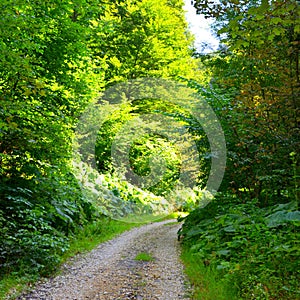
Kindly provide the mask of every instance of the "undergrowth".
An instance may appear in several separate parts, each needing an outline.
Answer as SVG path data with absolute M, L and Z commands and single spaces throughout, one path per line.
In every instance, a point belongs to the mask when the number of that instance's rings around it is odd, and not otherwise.
M 237 298 L 242 299 L 300 299 L 299 284 L 299 265 L 300 252 L 299 237 L 300 213 L 297 209 L 297 203 L 284 201 L 280 204 L 276 204 L 265 207 L 259 207 L 259 202 L 254 200 L 244 203 L 235 197 L 221 195 L 205 207 L 196 209 L 186 218 L 183 226 L 179 233 L 183 243 L 184 253 L 184 260 L 187 265 L 187 271 L 195 286 L 195 299 L 226 299 L 219 294 L 214 298 L 204 298 L 201 293 L 205 287 L 206 281 L 214 286 L 214 281 L 227 291 L 228 282 L 233 290 L 237 288 Z

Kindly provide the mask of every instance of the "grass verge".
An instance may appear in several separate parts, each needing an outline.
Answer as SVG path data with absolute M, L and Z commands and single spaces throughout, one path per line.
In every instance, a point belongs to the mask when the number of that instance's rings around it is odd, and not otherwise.
M 193 290 L 192 294 L 191 299 L 212 300 L 237 300 L 237 294 L 236 290 L 233 285 L 230 285 L 230 283 L 220 279 L 218 272 L 212 268 L 203 264 L 202 260 L 199 259 L 189 251 L 183 247 L 182 251 L 181 258 L 185 266 L 185 271 L 192 285 Z

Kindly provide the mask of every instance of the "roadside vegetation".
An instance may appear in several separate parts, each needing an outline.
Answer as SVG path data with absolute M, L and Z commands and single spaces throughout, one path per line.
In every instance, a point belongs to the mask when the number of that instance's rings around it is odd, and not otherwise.
M 193 2 L 198 11 L 215 20 L 215 29 L 223 40 L 224 47 L 214 54 L 200 55 L 202 61 L 212 72 L 212 81 L 208 88 L 196 83 L 190 83 L 211 103 L 218 115 L 226 135 L 227 149 L 227 166 L 222 185 L 216 197 L 206 207 L 194 209 L 185 219 L 183 227 L 179 234 L 183 247 L 183 259 L 187 266 L 187 272 L 195 286 L 195 299 L 300 299 L 298 263 L 300 258 L 299 231 L 300 222 L 299 201 L 299 103 L 300 96 L 299 73 L 299 4 L 295 1 L 221 1 L 212 6 L 206 1 L 196 1 Z
M 243 203 L 235 196 L 221 194 L 204 208 L 194 210 L 186 219 L 179 234 L 183 237 L 183 259 L 187 264 L 187 274 L 195 281 L 195 299 L 213 299 L 213 297 L 205 297 L 206 292 L 216 292 L 214 284 L 222 290 L 217 299 L 299 299 L 299 271 L 297 267 L 299 260 L 299 223 L 300 213 L 295 202 L 287 199 L 281 203 L 260 207 L 259 202 L 253 199 L 247 203 Z M 228 298 L 228 292 L 232 295 Z

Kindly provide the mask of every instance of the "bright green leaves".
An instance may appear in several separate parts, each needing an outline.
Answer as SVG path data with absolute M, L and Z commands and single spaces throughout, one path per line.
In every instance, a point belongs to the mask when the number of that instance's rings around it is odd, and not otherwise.
M 77 115 L 91 97 L 95 96 L 95 90 L 99 91 L 99 85 L 104 73 L 94 74 L 93 69 L 93 63 L 88 57 L 89 52 L 86 46 L 86 28 L 72 21 L 70 14 L 73 8 L 73 3 L 66 4 L 55 2 L 48 5 L 39 1 L 28 3 L 19 0 L 12 5 L 1 4 L 1 46 L 3 50 L 0 55 L 1 101 L 3 109 L 0 113 L 3 124 L 1 151 L 5 156 L 9 156 L 6 161 L 12 163 L 12 158 L 29 150 L 31 154 L 33 164 L 35 159 L 55 163 L 68 156 L 72 133 L 70 129 L 75 120 L 73 117 Z M 5 163 L 4 168 L 9 167 Z M 22 176 L 27 176 L 25 172 Z
M 135 173 L 140 176 L 146 176 L 153 172 L 157 171 L 151 169 L 151 160 L 155 160 L 159 159 L 163 161 L 165 165 L 164 172 L 160 182 L 154 185 L 146 188 L 151 192 L 157 195 L 163 195 L 174 189 L 177 184 L 178 179 L 180 174 L 181 163 L 180 153 L 176 150 L 176 146 L 170 142 L 165 138 L 158 136 L 152 135 L 148 135 L 140 139 L 135 141 L 133 145 L 129 154 L 131 165 Z M 158 166 L 158 162 L 153 161 L 153 164 Z
M 144 0 L 139 2 L 129 1 L 122 1 L 117 5 L 114 4 L 108 5 L 105 15 L 98 21 L 100 25 L 96 31 L 95 41 L 94 44 L 101 57 L 106 57 L 109 67 L 105 78 L 110 82 L 116 82 L 127 79 L 149 76 L 159 77 L 190 76 L 196 66 L 193 60 L 190 56 L 190 51 L 188 48 L 191 44 L 191 38 L 186 31 L 186 24 L 182 11 L 167 4 L 167 1 L 148 0 Z
M 242 195 L 261 198 L 264 203 L 276 198 L 279 200 L 283 193 L 290 198 L 295 197 L 292 186 L 292 171 L 289 153 L 298 148 L 299 135 L 297 131 L 299 120 L 297 114 L 299 87 L 299 37 L 297 32 L 299 24 L 299 5 L 294 1 L 263 1 L 262 6 L 260 1 L 240 2 L 228 1 L 219 6 L 221 15 L 216 16 L 219 33 L 223 35 L 224 49 L 206 60 L 213 73 L 213 88 L 220 103 L 212 105 L 221 111 L 220 106 L 224 105 L 220 117 L 226 129 L 229 158 L 227 166 L 227 177 L 233 191 Z M 231 99 L 231 103 L 228 107 L 222 100 L 227 93 Z M 244 11 L 240 15 L 236 11 Z
M 239 290 L 239 299 L 252 299 L 253 294 L 258 299 L 275 297 L 279 299 L 293 299 L 297 294 L 298 273 L 297 263 L 300 254 L 298 241 L 299 235 L 298 230 L 300 223 L 300 213 L 293 202 L 272 206 L 262 209 L 258 208 L 254 202 L 242 204 L 237 203 L 238 199 L 232 196 L 219 195 L 216 200 L 211 202 L 204 208 L 195 210 L 186 218 L 182 230 L 178 233 L 183 236 L 184 246 L 189 249 L 200 261 L 214 270 L 218 270 L 219 280 L 224 281 L 229 281 L 237 286 Z M 258 290 L 258 286 L 265 287 Z
M 95 147 L 95 152 L 97 167 L 100 172 L 112 172 L 113 168 L 111 160 L 111 149 L 113 141 L 115 137 L 118 132 L 127 121 L 131 120 L 134 116 L 133 110 L 130 106 L 125 104 L 120 107 L 120 110 L 114 111 L 108 119 L 103 123 L 97 136 L 97 139 Z
M 203 8 L 203 13 L 216 18 L 219 23 L 219 34 L 223 34 L 225 43 L 232 49 L 248 49 L 250 45 L 255 48 L 257 44 L 263 45 L 262 41 L 266 42 L 269 41 L 273 42 L 279 36 L 283 37 L 288 35 L 291 28 L 297 27 L 299 22 L 299 6 L 296 1 L 285 1 L 274 1 L 270 6 L 267 1 L 261 4 L 256 1 L 251 1 L 247 3 L 243 1 L 229 1 L 223 6 L 220 4 L 216 4 L 217 9 L 215 13 L 207 11 L 208 4 L 198 3 L 201 1 L 196 1 L 196 5 Z
M 176 184 L 180 173 L 181 163 L 180 153 L 174 144 L 166 138 L 162 136 L 153 134 L 153 135 L 145 133 L 143 136 L 140 136 L 133 140 L 128 153 L 131 167 L 136 174 L 140 176 L 146 176 L 151 173 L 160 170 L 151 170 L 151 160 L 163 159 L 165 166 L 162 174 L 163 176 L 157 184 L 145 188 L 157 195 L 162 195 L 173 189 Z M 137 105 L 133 108 L 128 105 L 123 105 L 121 109 L 113 113 L 103 124 L 98 134 L 96 146 L 95 150 L 97 165 L 100 172 L 113 171 L 122 171 L 123 166 L 114 166 L 111 160 L 112 150 L 112 145 L 121 128 L 128 122 L 138 116 L 139 110 L 143 111 L 145 110 L 149 113 L 153 112 L 155 102 L 152 107 L 151 101 L 148 103 L 141 103 L 141 107 Z M 118 141 L 118 152 L 122 153 L 126 153 L 127 146 L 126 142 Z M 161 165 L 156 162 L 152 162 L 156 165 Z M 127 132 L 127 138 L 129 138 L 129 132 Z M 115 169 L 120 167 L 120 170 Z

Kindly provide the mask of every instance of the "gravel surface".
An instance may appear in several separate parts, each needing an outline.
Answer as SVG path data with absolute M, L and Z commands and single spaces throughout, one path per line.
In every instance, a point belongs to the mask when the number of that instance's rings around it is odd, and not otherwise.
M 112 240 L 101 244 L 88 254 L 76 256 L 63 266 L 60 275 L 45 282 L 36 287 L 34 291 L 29 294 L 21 296 L 18 299 L 60 300 L 65 299 L 79 300 L 86 299 L 101 299 L 105 300 L 116 299 L 138 299 L 165 300 L 188 299 L 189 288 L 183 273 L 183 267 L 179 260 L 179 247 L 176 233 L 180 226 L 171 220 L 162 222 L 155 223 L 136 228 L 124 233 Z M 154 259 L 148 262 L 135 260 L 136 255 L 142 252 L 149 253 Z

